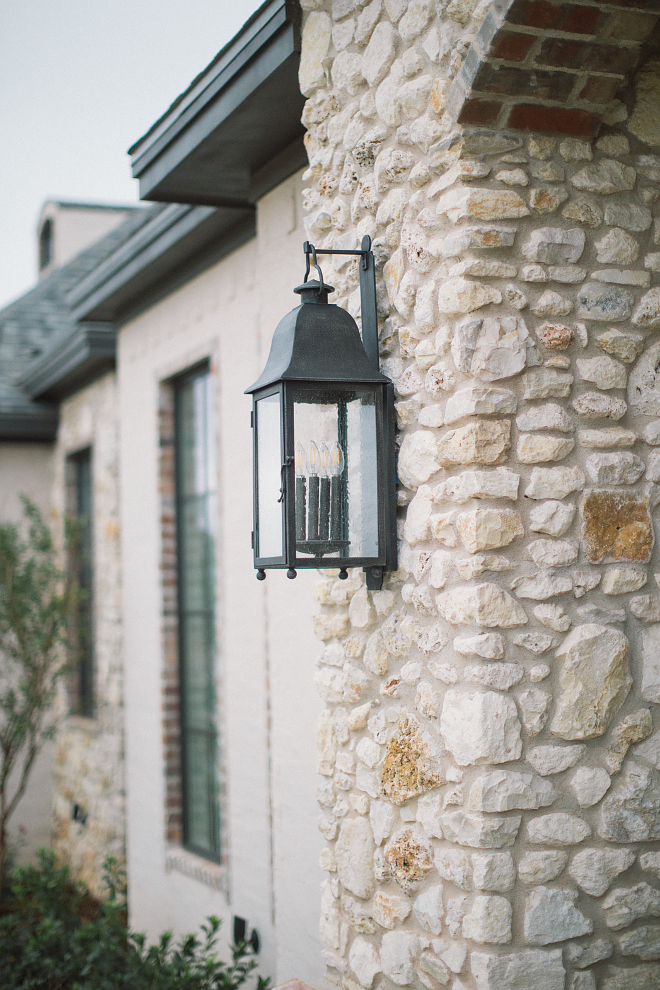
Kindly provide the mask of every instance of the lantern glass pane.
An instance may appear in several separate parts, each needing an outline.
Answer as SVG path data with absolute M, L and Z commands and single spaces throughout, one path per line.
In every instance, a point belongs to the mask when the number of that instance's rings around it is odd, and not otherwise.
M 298 557 L 335 557 L 374 558 L 378 556 L 378 461 L 376 399 L 373 390 L 356 390 L 343 393 L 300 392 L 294 400 L 294 432 L 296 479 L 296 553 Z
M 283 553 L 283 513 L 280 498 L 282 457 L 281 444 L 281 398 L 278 392 L 255 401 L 255 424 L 257 444 L 257 495 L 258 503 L 257 555 L 261 558 L 281 557 Z

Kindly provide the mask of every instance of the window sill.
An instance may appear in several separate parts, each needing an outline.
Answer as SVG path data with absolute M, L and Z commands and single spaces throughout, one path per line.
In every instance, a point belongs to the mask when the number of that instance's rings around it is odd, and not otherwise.
M 165 873 L 177 872 L 196 880 L 228 896 L 227 867 L 215 863 L 178 846 L 171 846 L 166 850 L 165 861 Z

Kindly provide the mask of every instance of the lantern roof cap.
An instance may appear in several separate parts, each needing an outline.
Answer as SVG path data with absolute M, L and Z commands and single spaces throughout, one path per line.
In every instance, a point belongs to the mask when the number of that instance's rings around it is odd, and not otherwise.
M 249 394 L 281 381 L 343 383 L 387 384 L 390 380 L 373 366 L 364 349 L 356 321 L 339 306 L 327 303 L 327 292 L 333 288 L 316 281 L 308 281 L 294 290 L 302 295 L 301 305 L 289 312 L 279 323 L 274 333 L 269 356 L 261 376 L 245 392 Z

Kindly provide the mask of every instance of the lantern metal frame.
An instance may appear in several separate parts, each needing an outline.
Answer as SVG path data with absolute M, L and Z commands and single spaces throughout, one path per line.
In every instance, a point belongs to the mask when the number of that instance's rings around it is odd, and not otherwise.
M 327 303 L 327 294 L 333 288 L 325 285 L 317 255 L 352 255 L 360 258 L 360 280 L 362 340 L 352 318 L 340 307 L 333 307 L 333 323 L 329 321 L 327 334 L 322 336 L 321 307 L 314 306 L 317 326 L 306 338 L 307 347 L 294 353 L 296 316 L 306 305 L 293 310 L 281 323 L 292 319 L 291 331 L 285 337 L 289 349 L 278 347 L 277 333 L 264 372 L 246 392 L 253 395 L 251 422 L 253 429 L 253 497 L 254 515 L 252 541 L 257 579 L 264 580 L 266 569 L 287 569 L 287 576 L 294 579 L 298 568 L 340 568 L 339 578 L 347 578 L 347 567 L 363 567 L 367 577 L 367 587 L 375 591 L 382 587 L 383 573 L 397 569 L 394 384 L 379 371 L 375 265 L 370 238 L 365 236 L 358 250 L 317 249 L 307 241 L 303 247 L 306 259 L 305 281 L 295 291 L 303 295 L 303 301 Z M 300 545 L 296 532 L 294 405 L 306 396 L 318 395 L 321 389 L 332 405 L 371 394 L 375 408 L 376 468 L 377 542 L 378 556 L 353 557 L 341 552 L 349 548 L 334 545 L 340 553 L 300 557 L 297 551 Z M 282 555 L 262 558 L 259 553 L 259 448 L 257 403 L 273 394 L 279 396 L 280 448 L 281 453 Z M 336 355 L 342 345 L 345 367 L 342 373 L 320 367 L 319 362 L 333 344 L 333 330 L 337 345 Z M 318 274 L 318 281 L 308 281 L 312 266 Z M 310 297 L 313 291 L 319 299 Z

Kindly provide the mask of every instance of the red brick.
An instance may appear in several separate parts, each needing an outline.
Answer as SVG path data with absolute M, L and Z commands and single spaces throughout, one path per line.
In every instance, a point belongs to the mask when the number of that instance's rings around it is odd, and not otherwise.
M 635 65 L 639 54 L 637 50 L 611 45 L 602 45 L 590 44 L 574 40 L 560 39 L 546 39 L 536 60 L 540 64 L 549 66 L 591 70 L 596 72 L 625 73 Z
M 497 67 L 487 62 L 481 64 L 475 76 L 472 86 L 473 92 L 530 97 L 547 100 L 562 101 L 569 97 L 575 84 L 575 76 L 566 72 L 541 70 L 508 66 Z
M 617 40 L 627 40 L 641 42 L 645 41 L 652 32 L 657 23 L 657 15 L 626 11 L 621 11 L 613 14 L 607 27 L 605 35 Z
M 508 23 L 544 29 L 556 27 L 561 23 L 563 3 L 551 3 L 546 0 L 515 0 L 508 12 L 506 18 Z
M 498 101 L 489 101 L 476 99 L 472 99 L 465 102 L 458 116 L 458 123 L 478 125 L 494 125 L 497 121 L 502 107 L 502 103 Z
M 586 111 L 556 107 L 546 107 L 539 105 L 518 104 L 512 107 L 508 117 L 507 126 L 515 129 L 550 134 L 561 134 L 585 136 L 595 136 L 598 131 L 601 121 L 601 116 Z
M 545 40 L 536 61 L 541 64 L 558 67 L 573 68 L 578 68 L 582 65 L 586 46 L 581 41 L 553 38 Z
M 590 76 L 586 81 L 583 87 L 578 94 L 578 99 L 585 100 L 597 104 L 605 104 L 611 101 L 622 84 L 620 80 L 609 77 L 601 76 Z
M 537 40 L 536 36 L 515 32 L 511 32 L 503 30 L 497 33 L 495 37 L 489 54 L 495 58 L 500 58 L 509 61 L 523 61 Z
M 560 27 L 562 31 L 579 34 L 595 34 L 599 26 L 605 19 L 604 15 L 595 8 L 591 7 L 572 5 L 565 5 L 564 15 Z

